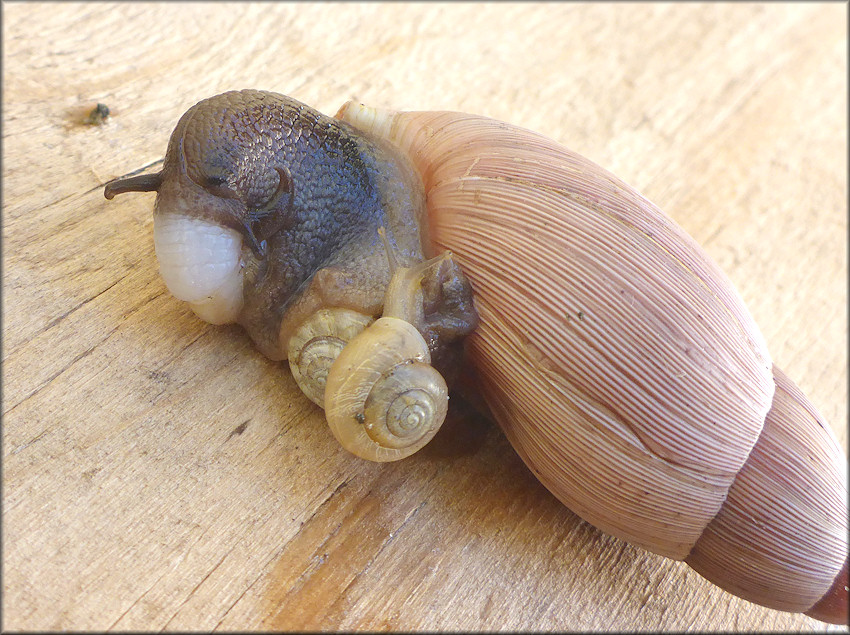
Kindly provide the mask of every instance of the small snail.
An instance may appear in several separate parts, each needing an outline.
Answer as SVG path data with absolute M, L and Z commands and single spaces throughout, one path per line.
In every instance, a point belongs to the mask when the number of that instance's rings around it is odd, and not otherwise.
M 349 341 L 329 369 L 324 396 L 326 416 L 332 432 L 344 447 L 361 458 L 382 462 L 401 459 L 424 447 L 434 436 L 445 419 L 448 406 L 448 388 L 443 377 L 431 364 L 430 348 L 422 333 L 428 333 L 425 321 L 425 281 L 446 276 L 445 264 L 450 263 L 450 255 L 446 254 L 410 267 L 398 267 L 382 227 L 380 233 L 386 244 L 391 274 L 384 302 L 382 317 Z M 433 345 L 437 338 L 429 338 Z
M 348 103 L 331 119 L 288 97 L 260 91 L 237 91 L 202 100 L 182 116 L 171 138 L 161 173 L 112 181 L 104 194 L 157 190 L 153 240 L 167 288 L 209 323 L 241 323 L 265 356 L 289 360 L 298 384 L 314 402 L 324 407 L 335 436 L 356 455 L 375 460 L 395 460 L 414 452 L 436 433 L 446 409 L 446 386 L 474 384 L 514 448 L 542 483 L 574 512 L 601 529 L 651 551 L 686 562 L 707 579 L 748 601 L 838 624 L 848 621 L 847 461 L 830 428 L 795 384 L 773 365 L 762 336 L 733 286 L 699 246 L 661 211 L 616 177 L 541 135 L 483 117 L 450 112 L 391 112 Z

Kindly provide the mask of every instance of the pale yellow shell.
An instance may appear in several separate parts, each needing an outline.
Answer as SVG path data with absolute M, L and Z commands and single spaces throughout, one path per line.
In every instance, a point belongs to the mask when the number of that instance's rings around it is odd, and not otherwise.
M 320 309 L 310 316 L 291 336 L 288 345 L 288 358 L 293 377 L 304 394 L 320 407 L 324 407 L 325 388 L 328 372 L 342 350 L 351 340 L 373 322 L 374 318 L 349 309 L 340 308 Z
M 427 344 L 415 327 L 403 320 L 391 317 L 382 317 L 352 340 L 339 356 L 328 374 L 325 395 L 325 412 L 331 431 L 343 447 L 361 458 L 380 462 L 397 460 L 413 454 L 430 441 L 440 428 L 447 412 L 448 390 L 442 377 L 431 365 Z

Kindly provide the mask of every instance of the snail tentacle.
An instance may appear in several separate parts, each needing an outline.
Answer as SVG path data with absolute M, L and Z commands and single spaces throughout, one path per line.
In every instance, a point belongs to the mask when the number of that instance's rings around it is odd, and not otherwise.
M 163 178 L 162 171 L 157 173 L 137 175 L 137 176 L 119 178 L 109 182 L 104 188 L 104 197 L 109 200 L 113 199 L 115 195 L 130 192 L 143 192 L 158 191 L 162 184 Z

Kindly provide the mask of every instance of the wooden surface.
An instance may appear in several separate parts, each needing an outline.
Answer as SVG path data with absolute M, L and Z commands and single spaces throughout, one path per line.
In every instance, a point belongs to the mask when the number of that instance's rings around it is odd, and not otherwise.
M 158 274 L 152 244 L 152 193 L 103 200 L 103 183 L 159 161 L 178 117 L 196 101 L 226 89 L 254 87 L 286 93 L 332 115 L 347 98 L 394 108 L 461 110 L 495 117 L 545 133 L 609 169 L 653 199 L 702 244 L 731 277 L 762 328 L 776 362 L 810 395 L 847 446 L 847 5 L 631 4 L 143 4 L 3 4 L 3 629 L 607 630 L 824 629 L 811 619 L 761 608 L 720 591 L 688 568 L 602 535 L 563 507 L 537 483 L 496 428 L 460 407 L 430 447 L 408 460 L 383 466 L 357 460 L 336 445 L 318 409 L 297 392 L 286 365 L 263 359 L 238 327 L 208 327 L 168 294 Z M 96 102 L 107 103 L 113 114 L 102 127 L 81 123 Z

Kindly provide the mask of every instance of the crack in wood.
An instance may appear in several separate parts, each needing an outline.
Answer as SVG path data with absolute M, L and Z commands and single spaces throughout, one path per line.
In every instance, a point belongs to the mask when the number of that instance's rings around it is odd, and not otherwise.
M 263 577 L 265 568 L 275 559 L 271 557 L 265 564 L 264 566 L 251 582 L 225 611 L 212 629 L 213 631 L 217 631 L 226 617 L 230 612 L 243 598 L 253 587 L 256 583 L 259 580 Z
M 75 364 L 89 355 L 101 344 L 114 334 L 121 325 L 113 327 L 106 336 L 95 344 L 73 358 L 69 363 L 59 370 L 55 372 L 16 404 L 4 412 L 4 415 L 9 415 L 17 408 L 24 403 L 35 396 L 52 383 L 57 378 L 68 370 Z M 24 448 L 23 447 L 17 450 L 18 451 Z M 13 454 L 17 452 L 13 450 Z
M 218 630 L 224 620 L 230 612 L 255 585 L 261 579 L 267 575 L 267 570 L 272 563 L 278 560 L 286 549 L 289 543 L 285 543 L 279 550 L 275 552 L 264 562 L 263 566 L 259 569 L 260 573 L 252 580 L 222 615 L 212 630 Z M 322 502 L 314 511 L 307 520 L 301 522 L 301 526 L 307 524 L 341 491 L 348 485 L 350 479 L 346 479 L 339 484 Z M 322 543 L 316 551 L 320 551 L 322 546 L 327 543 L 327 539 Z M 414 515 L 422 506 L 421 504 L 414 512 Z M 403 526 L 412 515 L 401 524 Z M 242 425 L 247 424 L 249 420 Z
M 166 575 L 163 573 L 139 596 L 138 596 L 124 612 L 105 630 L 112 631 L 121 620 L 154 588 L 162 579 Z
M 160 630 L 160 632 L 167 630 L 169 625 L 204 583 L 218 568 L 233 551 L 235 548 L 235 544 L 225 553 L 212 569 L 209 570 L 206 574 L 189 593 L 180 605 Z
M 246 429 L 251 420 L 250 418 L 240 424 L 232 430 L 225 441 L 226 442 L 235 436 L 241 435 Z
M 105 288 L 94 295 L 82 301 L 70 309 L 50 321 L 41 329 L 32 335 L 31 340 L 49 330 L 61 322 L 70 315 L 99 297 L 117 285 L 126 278 L 122 277 L 110 284 Z

